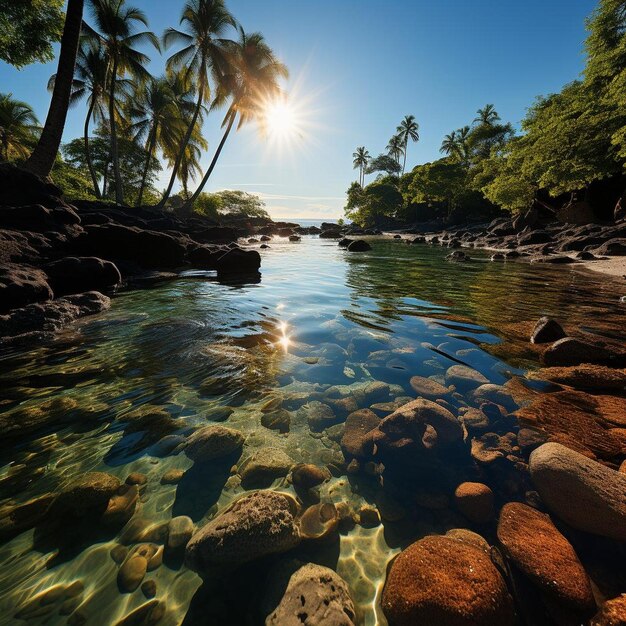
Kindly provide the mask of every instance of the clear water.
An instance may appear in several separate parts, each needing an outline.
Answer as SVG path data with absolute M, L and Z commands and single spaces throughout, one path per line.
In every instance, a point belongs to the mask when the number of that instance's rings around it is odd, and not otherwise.
M 6 352 L 0 361 L 1 414 L 9 415 L 59 397 L 75 400 L 60 425 L 4 444 L 0 460 L 0 504 L 17 503 L 57 490 L 67 481 L 87 471 L 106 471 L 124 481 L 130 472 L 141 472 L 149 477 L 134 516 L 155 524 L 186 514 L 200 525 L 245 491 L 234 475 L 197 476 L 185 454 L 164 455 L 158 444 L 164 432 L 156 428 L 131 433 L 124 416 L 142 406 L 163 410 L 173 418 L 177 435 L 209 423 L 205 414 L 218 405 L 234 409 L 224 424 L 243 432 L 247 437 L 242 460 L 262 448 L 281 448 L 296 462 L 342 465 L 339 445 L 329 437 L 311 433 L 301 407 L 311 398 L 323 399 L 330 385 L 344 385 L 343 393 L 377 379 L 389 384 L 393 397 L 415 397 L 408 380 L 417 374 L 443 382 L 449 366 L 463 362 L 499 386 L 524 372 L 525 360 L 490 350 L 510 325 L 548 314 L 613 338 L 623 333 L 619 286 L 608 278 L 571 269 L 519 263 L 491 263 L 476 251 L 474 263 L 448 263 L 443 249 L 379 239 L 370 253 L 347 253 L 334 242 L 306 236 L 297 244 L 276 238 L 262 255 L 262 279 L 254 284 L 219 284 L 211 273 L 191 272 L 154 288 L 119 293 L 110 310 L 65 330 L 55 341 L 24 354 Z M 35 531 L 29 530 L 0 545 L 0 624 L 114 624 L 147 601 L 140 590 L 121 594 L 116 583 L 118 567 L 109 552 L 121 540 L 118 531 L 69 551 L 34 543 Z M 404 544 L 428 532 L 445 532 L 451 523 L 434 513 L 395 531 L 392 523 L 343 533 L 329 560 L 350 584 L 366 624 L 384 623 L 376 607 L 388 561 Z M 157 583 L 157 597 L 168 609 L 159 624 L 218 623 L 193 620 L 189 607 L 200 602 L 200 578 L 180 563 L 165 563 L 145 577 Z M 78 617 L 60 615 L 58 602 L 22 621 L 14 616 L 35 594 L 76 581 L 83 584 Z M 321 487 L 321 501 L 346 502 L 354 510 L 376 501 L 375 487 L 342 472 Z M 277 396 L 291 416 L 291 430 L 285 434 L 261 426 L 261 406 Z M 161 485 L 160 477 L 171 468 L 188 471 L 179 485 Z M 451 402 L 456 408 L 475 403 L 469 394 L 458 393 Z M 270 486 L 289 492 L 292 487 L 281 477 Z M 204 586 L 205 602 L 220 601 Z M 252 573 L 262 581 L 264 572 Z

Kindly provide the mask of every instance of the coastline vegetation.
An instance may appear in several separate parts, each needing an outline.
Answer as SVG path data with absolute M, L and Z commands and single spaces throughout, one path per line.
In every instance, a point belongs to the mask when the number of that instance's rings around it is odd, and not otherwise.
M 265 107 L 281 94 L 280 80 L 288 77 L 288 69 L 276 57 L 260 32 L 246 32 L 221 0 L 190 0 L 183 6 L 179 29 L 170 27 L 159 37 L 149 30 L 148 16 L 123 0 L 91 0 L 85 4 L 73 0 L 67 4 L 66 31 L 69 17 L 83 19 L 74 55 L 62 39 L 59 24 L 63 23 L 61 2 L 49 3 L 37 18 L 35 31 L 32 12 L 16 8 L 5 18 L 12 20 L 12 31 L 0 39 L 0 58 L 18 67 L 51 59 L 51 43 L 62 40 L 62 53 L 58 72 L 51 78 L 48 86 L 53 95 L 48 118 L 42 128 L 30 104 L 14 99 L 11 93 L 0 93 L 0 161 L 11 161 L 43 176 L 49 175 L 70 199 L 103 200 L 120 204 L 169 206 L 188 212 L 197 205 L 201 214 L 215 217 L 220 209 L 229 214 L 248 209 L 252 217 L 264 214 L 261 201 L 246 194 L 205 194 L 204 190 L 231 132 L 251 122 L 262 123 Z M 81 103 L 85 108 L 84 135 L 59 145 L 68 107 Z M 200 158 L 209 148 L 202 126 L 210 115 L 225 129 L 207 171 L 202 173 Z M 172 50 L 159 77 L 146 69 L 151 58 L 143 51 L 147 45 L 158 53 Z M 165 164 L 170 170 L 169 182 L 162 193 L 156 187 L 157 177 Z M 49 154 L 52 129 L 58 138 L 49 167 L 41 159 L 42 150 Z M 71 76 L 66 104 L 58 98 L 69 68 Z M 176 181 L 180 182 L 180 193 L 172 195 Z
M 493 104 L 482 107 L 470 124 L 446 134 L 441 143 L 442 159 L 414 166 L 408 173 L 393 164 L 405 163 L 407 143 L 400 131 L 390 139 L 385 154 L 371 159 L 366 147 L 359 147 L 354 155 L 354 167 L 359 170 L 359 180 L 349 187 L 344 211 L 347 218 L 361 225 L 371 225 L 390 218 L 403 223 L 439 219 L 449 223 L 486 219 L 502 210 L 517 212 L 528 210 L 534 206 L 553 212 L 564 206 L 580 211 L 588 210 L 589 193 L 605 186 L 618 186 L 623 199 L 626 189 L 626 56 L 626 44 L 623 36 L 626 20 L 623 1 L 617 0 L 601 0 L 587 22 L 588 36 L 585 43 L 586 65 L 580 78 L 564 86 L 560 92 L 540 97 L 530 106 L 517 131 L 511 123 L 502 121 Z M 365 185 L 365 174 L 376 175 L 374 180 Z

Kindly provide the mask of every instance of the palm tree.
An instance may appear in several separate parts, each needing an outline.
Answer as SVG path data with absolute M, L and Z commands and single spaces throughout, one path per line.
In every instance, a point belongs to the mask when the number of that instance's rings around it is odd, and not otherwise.
M 404 174 L 406 163 L 406 156 L 409 139 L 415 142 L 419 141 L 419 125 L 415 120 L 415 116 L 411 115 L 406 115 L 396 130 L 398 135 L 403 140 L 403 154 L 404 158 L 403 162 L 402 173 Z
M 154 33 L 147 31 L 135 32 L 138 23 L 148 27 L 148 22 L 144 13 L 137 8 L 125 6 L 125 0 L 91 0 L 93 16 L 97 30 L 86 26 L 88 35 L 99 42 L 104 50 L 109 62 L 109 87 L 108 92 L 109 100 L 108 107 L 111 141 L 111 153 L 115 186 L 115 199 L 118 204 L 123 203 L 123 191 L 119 165 L 115 108 L 116 104 L 116 84 L 119 77 L 128 73 L 140 81 L 145 81 L 150 76 L 145 66 L 150 60 L 148 56 L 136 50 L 133 46 L 146 42 L 150 43 L 159 51 L 160 45 Z
M 133 140 L 139 142 L 145 139 L 146 153 L 146 161 L 142 176 L 136 206 L 141 205 L 150 163 L 154 156 L 157 149 L 171 145 L 182 136 L 181 130 L 184 125 L 184 118 L 179 115 L 177 104 L 170 83 L 165 77 L 150 79 L 145 85 L 140 85 L 130 103 L 128 111 L 131 119 L 137 120 L 130 125 L 130 132 Z
M 455 131 L 457 132 L 458 148 L 458 152 L 460 160 L 465 161 L 468 159 L 470 152 L 470 148 L 469 141 L 471 130 L 470 126 L 467 125 Z
M 281 89 L 278 82 L 280 78 L 288 78 L 288 71 L 285 65 L 278 60 L 260 33 L 247 34 L 239 27 L 239 41 L 229 46 L 229 69 L 218 86 L 212 107 L 219 107 L 230 99 L 230 104 L 222 124 L 225 130 L 210 165 L 201 182 L 186 206 L 191 206 L 203 189 L 212 173 L 236 119 L 239 118 L 237 130 L 252 120 L 261 118 L 269 102 L 280 95 Z
M 38 121 L 33 110 L 27 103 L 13 99 L 12 94 L 6 94 L 0 93 L 0 161 L 7 161 L 11 158 L 27 158 L 35 138 L 35 132 L 38 127 Z
M 445 154 L 449 156 L 458 154 L 459 146 L 459 139 L 457 135 L 457 131 L 453 131 L 446 135 L 445 135 L 440 148 L 440 152 Z
M 501 119 L 495 108 L 494 104 L 488 104 L 481 109 L 477 109 L 477 117 L 472 121 L 475 123 L 481 125 L 486 125 L 490 126 Z
M 167 29 L 163 36 L 163 43 L 166 48 L 176 42 L 182 43 L 184 47 L 169 58 L 167 62 L 168 71 L 183 70 L 186 80 L 195 82 L 197 93 L 197 103 L 175 160 L 168 185 L 159 206 L 163 206 L 171 193 L 181 162 L 184 157 L 185 149 L 193 134 L 203 105 L 209 101 L 210 97 L 209 75 L 211 75 L 215 84 L 219 84 L 228 69 L 227 49 L 232 46 L 232 41 L 224 37 L 228 29 L 236 27 L 236 21 L 225 6 L 223 0 L 189 0 L 184 6 L 180 24 L 185 26 L 186 32 L 171 28 Z
M 399 165 L 400 159 L 404 152 L 404 144 L 403 139 L 397 134 L 392 136 L 387 145 L 386 149 L 390 157 L 394 158 Z
M 72 88 L 72 83 L 81 30 L 84 0 L 68 0 L 57 71 L 57 77 L 44 127 L 37 144 L 25 165 L 26 169 L 38 175 L 46 177 L 50 174 L 58 152 L 69 106 Z
M 368 163 L 370 158 L 370 154 L 364 146 L 362 146 L 357 148 L 353 155 L 353 165 L 354 169 L 359 169 L 359 183 L 363 188 L 364 182 L 364 177 L 365 169 Z
M 70 106 L 87 96 L 87 113 L 84 124 L 84 146 L 86 162 L 91 176 L 95 194 L 98 199 L 102 198 L 99 187 L 97 177 L 91 156 L 89 144 L 89 127 L 92 118 L 97 121 L 103 121 L 105 116 L 108 63 L 103 50 L 95 41 L 90 45 L 83 45 L 79 50 L 76 62 L 70 102 Z M 48 89 L 52 91 L 56 82 L 56 74 L 49 79 Z

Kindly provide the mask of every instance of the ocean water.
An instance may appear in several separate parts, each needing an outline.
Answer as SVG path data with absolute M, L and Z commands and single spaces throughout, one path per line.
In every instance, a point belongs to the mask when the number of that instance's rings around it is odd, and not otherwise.
M 348 510 L 353 521 L 325 541 L 306 540 L 287 556 L 332 566 L 349 584 L 364 625 L 385 624 L 379 605 L 387 564 L 404 546 L 425 535 L 468 524 L 448 503 L 455 481 L 479 478 L 491 485 L 499 502 L 523 498 L 525 479 L 512 470 L 505 475 L 485 473 L 467 461 L 467 449 L 449 452 L 442 470 L 410 474 L 363 465 L 355 470 L 342 453 L 340 428 L 352 403 L 384 415 L 417 395 L 410 381 L 416 375 L 449 387 L 451 366 L 463 365 L 479 379 L 496 385 L 508 414 L 519 405 L 524 372 L 535 364 L 521 352 L 501 348 L 505 329 L 547 314 L 606 336 L 623 337 L 621 294 L 610 279 L 559 267 L 508 262 L 496 264 L 476 250 L 473 263 L 452 263 L 443 259 L 448 250 L 378 238 L 369 253 L 348 253 L 332 241 L 306 236 L 298 243 L 275 237 L 262 251 L 261 280 L 220 283 L 212 272 L 189 272 L 149 289 L 120 291 L 110 310 L 66 328 L 54 341 L 38 345 L 28 352 L 5 351 L 0 358 L 1 418 L 5 424 L 47 416 L 36 428 L 21 428 L 3 441 L 0 458 L 0 519 L 19 504 L 52 500 L 88 472 L 106 472 L 124 483 L 131 472 L 145 475 L 129 518 L 107 526 L 91 518 L 72 524 L 62 514 L 13 533 L 0 524 L 0 624 L 142 624 L 148 613 L 157 624 L 262 624 L 268 574 L 282 557 L 270 557 L 234 570 L 227 567 L 204 580 L 185 566 L 181 555 L 166 552 L 162 562 L 142 579 L 156 583 L 156 599 L 148 599 L 141 587 L 129 593 L 119 586 L 120 557 L 139 546 L 163 544 L 163 530 L 174 516 L 186 515 L 199 528 L 240 496 L 256 488 L 276 489 L 297 496 L 285 465 L 251 486 L 240 478 L 250 459 L 275 455 L 328 468 L 331 478 L 320 487 L 316 499 Z M 183 442 L 194 429 L 214 423 L 219 411 L 224 424 L 246 436 L 241 457 L 225 463 L 195 464 L 172 441 Z M 454 384 L 441 400 L 456 416 L 482 403 L 471 380 Z M 313 418 L 320 403 L 329 407 L 337 426 L 319 430 Z M 362 524 L 363 511 L 379 510 L 382 524 Z M 175 485 L 162 478 L 174 470 L 183 475 Z M 266 420 L 269 404 L 277 410 L 275 424 Z M 312 503 L 301 497 L 303 510 Z

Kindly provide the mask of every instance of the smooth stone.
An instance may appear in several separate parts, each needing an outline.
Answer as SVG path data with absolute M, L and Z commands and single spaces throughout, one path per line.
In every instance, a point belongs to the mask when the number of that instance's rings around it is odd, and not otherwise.
M 451 366 L 445 373 L 446 382 L 459 386 L 478 386 L 484 384 L 489 383 L 488 379 L 478 371 L 466 366 L 460 364 Z
M 160 483 L 164 485 L 168 485 L 177 484 L 182 478 L 184 474 L 184 471 L 179 469 L 173 469 L 165 472 L 160 479 Z
M 144 485 L 147 483 L 148 479 L 146 475 L 138 472 L 135 472 L 128 475 L 125 482 L 129 485 Z
M 283 596 L 275 610 L 268 616 L 265 622 L 265 626 L 301 626 L 305 624 L 309 626 L 353 626 L 357 624 L 355 607 L 347 584 L 339 575 L 329 568 L 309 562 L 291 575 Z
M 626 542 L 626 474 L 613 470 L 591 459 L 560 444 L 549 442 L 531 452 L 529 464 L 531 477 L 546 507 L 564 521 L 577 529 Z
M 194 432 L 187 440 L 187 445 L 185 449 L 185 455 L 193 461 L 204 462 L 212 461 L 229 455 L 241 450 L 243 446 L 244 438 L 240 432 L 220 425 L 209 425 L 201 428 Z
M 446 397 L 450 395 L 451 390 L 433 379 L 420 376 L 413 376 L 410 380 L 410 384 L 412 388 L 418 395 L 431 399 L 437 399 Z
M 169 520 L 167 546 L 170 550 L 177 550 L 185 547 L 193 534 L 195 526 L 192 520 L 187 516 L 178 516 Z
M 486 485 L 476 482 L 464 482 L 457 487 L 454 494 L 456 505 L 460 512 L 472 522 L 478 524 L 484 524 L 490 521 L 494 515 L 494 496 L 492 490 Z
M 207 410 L 204 414 L 205 419 L 214 422 L 221 422 L 225 421 L 234 413 L 234 409 L 228 406 L 219 406 Z
M 141 586 L 141 590 L 144 595 L 147 599 L 151 599 L 156 596 L 157 588 L 157 583 L 153 580 L 149 580 L 144 582 Z
M 368 458 L 373 452 L 374 446 L 371 435 L 372 431 L 380 424 L 380 418 L 369 409 L 361 409 L 350 413 L 346 419 L 344 431 L 341 441 L 342 450 L 350 456 Z
M 130 593 L 137 589 L 141 583 L 147 571 L 148 563 L 147 559 L 143 556 L 137 554 L 133 554 L 126 559 L 119 569 L 117 578 L 118 586 L 122 592 Z
M 242 484 L 245 488 L 264 487 L 268 486 L 277 478 L 283 477 L 287 475 L 294 464 L 293 460 L 283 449 L 271 447 L 269 448 L 262 448 L 256 451 L 242 463 L 239 469 Z
M 339 517 L 335 505 L 331 503 L 320 503 L 308 507 L 301 516 L 299 520 L 299 526 L 300 534 L 303 539 L 321 539 L 333 535 L 337 527 L 339 521 Z
M 279 409 L 263 413 L 261 420 L 261 424 L 265 427 L 271 430 L 275 430 L 283 434 L 288 433 L 290 429 L 291 420 L 291 416 L 290 412 L 284 409 Z
M 298 464 L 291 469 L 292 483 L 296 489 L 308 490 L 321 484 L 330 479 L 331 475 L 329 471 L 326 467 L 320 467 L 313 464 Z
M 589 612 L 594 611 L 595 603 L 589 579 L 572 546 L 554 525 L 549 516 L 521 503 L 513 502 L 504 505 L 500 513 L 497 531 L 498 540 L 503 547 L 506 555 L 533 583 L 540 590 L 559 604 L 578 611 Z
M 515 623 L 513 603 L 503 579 L 487 554 L 481 549 L 467 543 L 443 536 L 428 536 L 412 544 L 398 555 L 389 569 L 382 595 L 382 609 L 391 626 L 415 626 L 421 624 L 432 626 L 511 626 Z
M 541 359 L 544 364 L 550 366 L 573 366 L 585 363 L 602 363 L 611 359 L 614 355 L 614 353 L 600 345 L 570 337 L 566 337 L 557 341 L 548 347 L 542 355 Z
M 186 548 L 185 561 L 190 568 L 200 574 L 206 573 L 214 566 L 234 566 L 251 561 L 262 556 L 283 552 L 295 547 L 301 540 L 296 520 L 299 505 L 290 495 L 264 490 L 245 495 L 239 498 L 230 506 L 197 531 L 192 537 Z
M 317 401 L 313 401 L 304 405 L 301 410 L 305 413 L 308 424 L 310 429 L 315 432 L 320 432 L 325 429 L 336 424 L 339 420 L 332 408 L 327 404 Z

